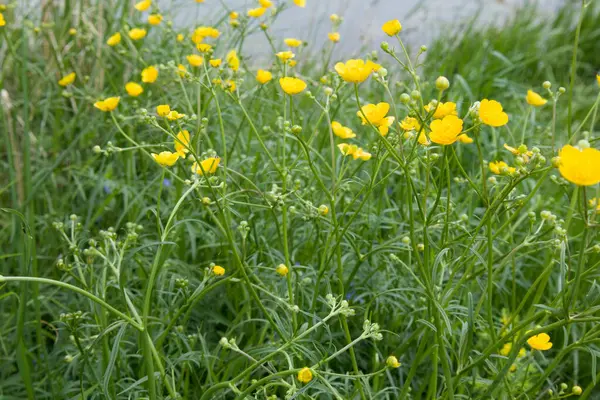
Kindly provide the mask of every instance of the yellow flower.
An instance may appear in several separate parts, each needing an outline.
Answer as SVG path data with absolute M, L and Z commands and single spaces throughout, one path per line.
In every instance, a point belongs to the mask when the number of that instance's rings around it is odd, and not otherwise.
M 294 67 L 297 63 L 297 61 L 295 60 L 290 60 L 288 64 L 290 67 Z
M 171 112 L 170 107 L 169 105 L 159 105 L 156 107 L 156 111 L 159 116 L 164 117 L 165 117 Z
M 231 50 L 226 56 L 226 61 L 228 64 L 229 68 L 230 68 L 234 71 L 238 71 L 240 65 L 240 61 L 235 50 Z
M 472 138 L 466 134 L 462 134 L 458 136 L 458 141 L 461 143 L 466 144 L 470 144 L 474 142 L 473 138 Z
M 287 276 L 287 275 L 289 271 L 288 267 L 284 264 L 279 264 L 276 268 L 276 273 L 282 276 Z
M 128 34 L 131 39 L 134 40 L 138 40 L 142 39 L 146 36 L 147 32 L 145 29 L 139 28 L 134 28 L 130 30 Z
M 94 103 L 94 106 L 102 111 L 107 112 L 113 111 L 118 106 L 120 99 L 120 97 L 110 97 L 103 100 L 98 101 Z
M 272 74 L 270 71 L 259 69 L 257 72 L 256 77 L 257 81 L 262 84 L 264 84 L 272 80 Z
M 235 81 L 231 80 L 227 80 L 226 82 L 226 86 L 229 90 L 230 92 L 234 92 L 236 89 L 236 85 Z
M 178 112 L 175 110 L 171 110 L 166 117 L 167 117 L 168 120 L 177 120 L 185 117 L 185 114 L 182 114 Z
M 264 8 L 269 8 L 273 6 L 273 4 L 271 0 L 259 0 L 259 4 Z
M 211 157 L 202 161 L 199 166 L 195 161 L 192 167 L 192 172 L 193 172 L 199 175 L 209 174 L 213 174 L 215 173 L 220 162 L 220 158 L 216 157 Z
M 185 38 L 183 34 L 177 34 L 176 38 L 177 42 L 182 42 L 184 39 Z
M 313 376 L 312 371 L 307 367 L 303 367 L 298 373 L 297 377 L 300 382 L 305 383 L 305 384 L 310 382 L 313 378 Z M 299 0 L 294 0 L 297 5 Z
M 59 85 L 64 87 L 69 85 L 73 83 L 76 77 L 76 73 L 75 72 L 71 72 L 60 79 L 58 82 Z
M 182 130 L 177 134 L 176 139 L 174 145 L 175 151 L 182 157 L 184 157 L 186 153 L 188 153 L 188 149 L 190 145 L 190 134 L 188 130 Z
M 186 58 L 188 62 L 191 66 L 198 67 L 202 65 L 204 60 L 203 57 L 195 54 L 190 55 L 186 56 Z
M 453 143 L 458 140 L 458 137 L 462 131 L 463 125 L 463 121 L 455 115 L 448 115 L 442 119 L 437 119 L 431 122 L 430 127 L 431 129 L 430 138 L 432 142 L 443 145 L 448 145 Z
M 216 265 L 212 267 L 212 271 L 215 275 L 219 276 L 223 276 L 225 274 L 225 270 L 223 267 Z
M 597 74 L 596 77 L 598 85 L 600 86 L 600 74 Z
M 530 337 L 527 342 L 530 347 L 535 350 L 539 350 L 543 351 L 548 350 L 554 345 L 550 341 L 550 336 L 546 333 L 539 333 L 541 334 Z
M 291 77 L 285 77 L 279 79 L 280 85 L 284 92 L 290 95 L 294 95 L 299 93 L 303 91 L 307 86 L 305 82 L 300 79 Z
M 256 18 L 260 17 L 265 14 L 266 8 L 262 7 L 259 8 L 256 8 L 248 10 L 247 15 L 250 17 Z
M 502 161 L 498 161 L 494 162 L 493 161 L 489 163 L 489 168 L 492 173 L 499 175 L 511 175 L 515 173 L 516 169 L 513 167 L 509 167 L 506 163 Z
M 509 119 L 507 114 L 503 111 L 503 107 L 498 101 L 485 99 L 481 101 L 479 108 L 479 116 L 482 122 L 487 125 L 494 127 L 498 127 L 506 125 Z
M 1 12 L 0 15 L 0 27 L 2 27 L 6 25 L 6 22 L 3 14 Z
M 295 5 L 300 7 L 303 8 L 306 6 L 306 0 L 293 0 Z
M 383 137 L 388 133 L 389 129 L 395 118 L 393 117 L 386 117 L 390 107 L 389 103 L 381 102 L 376 105 L 374 104 L 369 104 L 362 107 L 360 111 L 357 112 L 357 115 L 362 119 L 362 125 L 366 125 L 368 121 L 377 128 Z
M 330 21 L 334 24 L 338 24 L 336 23 L 340 22 L 340 16 L 336 14 L 331 14 L 329 18 L 330 18 Z
M 346 82 L 360 83 L 366 80 L 370 75 L 374 71 L 378 70 L 381 67 L 371 61 L 364 62 L 366 61 L 359 59 L 349 59 L 346 63 L 338 62 L 335 66 L 335 70 Z
M 386 360 L 386 365 L 391 368 L 399 368 L 401 365 L 397 358 L 396 357 L 392 355 L 393 356 L 389 356 Z
M 431 143 L 427 137 L 427 135 L 422 130 L 419 135 L 418 139 L 418 143 L 424 146 L 429 146 Z M 414 135 L 411 131 L 407 131 L 403 134 L 404 139 L 408 140 L 414 137 Z
M 276 53 L 276 56 L 280 59 L 285 62 L 295 57 L 295 55 L 293 52 L 289 51 L 284 51 Z
M 199 4 L 204 3 L 205 0 L 195 0 L 197 4 L 198 3 Z
M 526 145 L 522 145 L 517 148 L 512 147 L 507 144 L 504 144 L 504 148 L 516 156 L 521 156 L 525 162 L 526 163 L 528 163 L 530 158 L 533 156 L 533 152 L 529 150 L 528 149 Z
M 230 11 L 229 18 L 232 20 L 237 20 L 239 16 L 239 14 L 237 12 L 233 11 L 231 13 Z
M 383 24 L 382 28 L 383 32 L 387 34 L 389 36 L 394 36 L 398 34 L 402 29 L 401 22 L 400 24 L 399 20 L 395 19 L 396 20 L 390 20 Z
M 156 162 L 162 166 L 171 166 L 175 164 L 179 157 L 179 153 L 173 153 L 168 151 L 164 151 L 160 153 L 159 154 L 151 153 L 152 156 Z
M 151 6 L 152 2 L 151 0 L 144 0 L 139 2 L 134 6 L 136 10 L 141 11 L 146 11 Z
M 566 145 L 559 151 L 560 162 L 559 167 L 559 171 L 564 178 L 570 182 L 580 186 L 589 186 L 594 185 L 600 182 L 600 151 L 596 149 L 592 148 L 579 149 L 570 145 Z
M 417 118 L 409 117 L 407 116 L 400 122 L 400 126 L 403 130 L 408 131 L 418 131 L 422 128 Z
M 149 66 L 142 70 L 141 74 L 141 78 L 142 82 L 147 83 L 152 83 L 156 81 L 158 76 L 159 72 L 157 68 L 153 66 Z
M 143 93 L 143 88 L 140 84 L 133 82 L 128 82 L 125 86 L 125 88 L 128 94 L 133 97 L 136 97 Z
M 217 38 L 219 37 L 220 33 L 218 30 L 212 27 L 201 26 L 201 27 L 196 28 L 193 34 L 192 35 L 192 41 L 196 44 L 201 43 L 206 37 Z
M 444 103 L 438 103 L 437 108 L 436 108 L 431 105 L 426 105 L 425 108 L 426 111 L 429 112 L 434 109 L 435 109 L 433 116 L 434 119 L 442 119 L 446 116 L 451 115 L 458 115 L 456 108 L 456 103 L 452 102 L 448 102 Z
M 180 77 L 184 77 L 185 76 L 187 72 L 187 68 L 183 65 L 178 63 L 177 72 Z
M 292 48 L 299 47 L 302 43 L 302 41 L 298 39 L 292 38 L 286 38 L 284 41 L 286 45 L 290 46 L 288 47 L 294 47 Z
M 221 65 L 222 61 L 220 58 L 218 59 L 211 59 L 209 62 L 211 66 L 217 68 Z
M 548 100 L 544 99 L 542 96 L 535 92 L 531 90 L 527 91 L 526 99 L 527 103 L 533 106 L 538 106 L 536 107 L 542 106 L 546 104 Z
M 109 37 L 106 43 L 110 46 L 115 46 L 121 42 L 121 34 L 118 32 Z
M 331 42 L 336 43 L 340 41 L 340 33 L 338 32 L 332 32 L 328 33 L 328 38 Z
M 505 343 L 499 353 L 500 354 L 507 357 L 512 349 L 512 343 Z M 519 350 L 518 357 L 523 357 L 526 355 L 526 351 L 525 348 L 520 348 Z
M 212 50 L 212 46 L 210 44 L 204 43 L 200 43 L 196 46 L 199 51 L 204 53 Z
M 356 137 L 356 135 L 350 128 L 342 126 L 339 122 L 335 121 L 334 120 L 331 124 L 332 129 L 334 134 L 342 139 L 348 139 Z
M 595 209 L 596 213 L 600 214 L 600 199 L 596 198 L 591 198 L 588 203 L 591 208 Z
M 151 25 L 158 25 L 162 22 L 163 16 L 159 14 L 152 14 L 148 16 L 148 23 Z
M 68 32 L 69 34 L 69 35 L 73 36 L 77 34 L 77 30 L 74 28 L 70 28 Z
M 346 143 L 342 143 L 337 146 L 341 153 L 345 156 L 352 156 L 354 160 L 359 159 L 366 161 L 370 159 L 372 155 L 355 145 L 351 145 Z

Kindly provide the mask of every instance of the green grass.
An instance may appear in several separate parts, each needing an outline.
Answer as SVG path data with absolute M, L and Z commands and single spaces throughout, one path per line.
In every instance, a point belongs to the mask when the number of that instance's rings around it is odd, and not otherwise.
M 321 56 L 296 49 L 298 66 L 285 68 L 276 57 L 258 66 L 249 61 L 252 32 L 263 34 L 256 21 L 246 25 L 245 10 L 240 10 L 241 27 L 232 29 L 225 9 L 211 22 L 223 32 L 218 40 L 208 39 L 223 67 L 190 69 L 184 56 L 196 52 L 189 38 L 179 44 L 175 34 L 191 32 L 166 23 L 178 9 L 163 10 L 165 21 L 140 42 L 129 41 L 126 28 L 144 24 L 147 13 L 136 12 L 127 0 L 103 2 L 64 1 L 64 9 L 51 5 L 3 11 L 7 24 L 0 28 L 0 84 L 2 91 L 0 162 L 0 399 L 126 399 L 130 398 L 243 399 L 562 399 L 578 384 L 587 400 L 599 397 L 597 359 L 600 354 L 597 215 L 585 200 L 600 196 L 598 185 L 581 189 L 563 179 L 551 160 L 563 145 L 585 139 L 597 148 L 597 121 L 600 11 L 593 7 L 566 6 L 550 19 L 540 19 L 536 8 L 525 8 L 503 27 L 483 28 L 469 21 L 454 28 L 457 33 L 439 38 L 409 66 L 400 41 L 389 37 L 390 54 L 380 51 L 377 61 L 389 72 L 385 79 L 373 76 L 357 87 L 342 81 L 331 67 L 323 73 L 331 43 Z M 405 139 L 396 122 L 385 138 L 357 117 L 358 105 L 387 101 L 398 121 L 409 115 L 431 122 L 431 115 L 423 111 L 421 100 L 454 101 L 474 143 L 423 147 Z M 500 100 L 511 118 L 505 127 L 493 128 L 473 122 L 468 107 L 484 98 Z M 173 134 L 185 127 L 193 136 L 188 156 L 171 167 L 160 167 L 149 154 L 173 149 Z M 144 85 L 144 93 L 136 99 L 125 94 L 125 82 L 140 82 L 140 70 L 149 65 L 159 65 L 159 81 Z M 296 74 L 307 82 L 311 95 L 284 96 L 277 81 L 282 74 Z M 211 177 L 192 176 L 190 164 L 216 154 L 221 157 L 219 168 Z M 352 142 L 374 155 L 368 162 L 342 156 L 335 145 Z M 533 351 L 526 342 L 532 334 L 548 332 L 554 345 L 549 351 Z M 175 123 L 156 117 L 155 106 L 164 103 L 189 116 Z M 519 170 L 512 176 L 492 175 L 487 162 L 502 160 Z M 504 144 L 537 148 L 527 164 L 504 149 Z M 358 137 L 344 141 L 332 135 L 329 126 L 335 120 L 352 129 Z M 95 100 L 121 95 L 118 109 L 107 114 L 93 107 Z M 551 101 L 535 109 L 524 101 L 530 87 Z M 236 48 L 243 64 L 236 73 L 225 66 L 225 54 Z M 261 87 L 254 78 L 257 68 L 272 70 L 274 79 Z M 441 94 L 434 83 L 439 74 L 450 78 L 451 88 Z M 71 71 L 78 73 L 74 84 L 64 89 L 56 81 Z M 117 47 L 107 47 L 105 39 L 118 30 L 124 38 Z M 215 77 L 237 82 L 234 93 L 212 82 Z M 296 378 L 304 366 L 312 369 L 313 379 L 305 385 Z M 265 30 L 276 51 L 285 50 L 283 42 Z M 175 71 L 180 62 L 191 70 L 183 79 Z M 385 365 L 389 355 L 399 358 L 399 369 Z M 275 272 L 279 263 L 290 268 L 285 278 Z M 401 101 L 418 87 L 421 99 Z M 215 264 L 227 270 L 222 277 L 210 272 Z M 511 351 L 501 356 L 505 343 L 513 343 Z M 280 11 L 293 12 L 291 0 Z M 541 87 L 546 80 L 553 84 L 549 92 Z

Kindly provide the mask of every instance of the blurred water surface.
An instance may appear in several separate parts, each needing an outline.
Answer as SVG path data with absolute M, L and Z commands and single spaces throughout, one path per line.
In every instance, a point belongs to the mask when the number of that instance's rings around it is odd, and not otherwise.
M 378 48 L 381 41 L 386 39 L 380 28 L 383 22 L 395 18 L 401 20 L 403 27 L 403 36 L 409 44 L 416 46 L 428 43 L 438 35 L 459 29 L 477 16 L 477 24 L 501 24 L 521 7 L 534 1 L 530 0 L 307 0 L 306 8 L 291 6 L 281 14 L 271 27 L 271 31 L 279 38 L 294 37 L 307 41 L 313 50 L 319 50 L 327 41 L 327 34 L 331 29 L 329 15 L 335 13 L 345 19 L 340 28 L 341 40 L 336 47 L 336 56 L 357 54 L 363 44 L 366 49 Z M 191 0 L 159 0 L 160 5 L 174 10 L 176 23 L 188 26 L 207 25 L 216 23 L 223 15 L 223 6 L 242 13 L 251 8 L 257 7 L 257 0 L 206 0 L 200 5 Z M 268 43 L 262 34 L 252 36 L 244 49 L 256 56 L 262 56 L 270 52 Z M 541 0 L 537 2 L 541 18 L 556 11 L 565 0 Z M 292 0 L 273 0 L 276 4 L 284 1 L 290 5 Z

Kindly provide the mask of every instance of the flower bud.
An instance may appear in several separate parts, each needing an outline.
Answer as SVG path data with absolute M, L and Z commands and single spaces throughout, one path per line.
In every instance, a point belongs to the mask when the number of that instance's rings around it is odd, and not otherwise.
M 401 94 L 399 99 L 402 104 L 408 104 L 410 101 L 410 96 L 406 93 L 402 93 L 404 94 Z
M 545 81 L 545 83 L 544 81 L 542 85 L 544 87 L 542 88 L 549 89 L 551 88 L 551 82 L 547 81 Z
M 394 356 L 389 356 L 386 360 L 386 365 L 390 368 L 399 368 L 401 365 L 397 358 Z
M 449 88 L 450 84 L 449 80 L 445 77 L 443 76 L 441 76 L 437 78 L 435 82 L 436 88 L 441 91 L 443 91 Z
M 413 90 L 410 95 L 410 97 L 414 100 L 419 100 L 421 97 L 421 93 L 417 90 Z
M 582 394 L 582 388 L 579 386 L 573 386 L 572 391 L 573 395 L 574 395 L 578 396 Z

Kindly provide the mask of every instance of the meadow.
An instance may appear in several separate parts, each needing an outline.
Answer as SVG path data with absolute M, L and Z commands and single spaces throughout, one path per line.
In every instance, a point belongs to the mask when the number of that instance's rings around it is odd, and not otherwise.
M 598 121 L 600 98 L 600 6 L 593 0 L 570 2 L 550 17 L 540 18 L 539 8 L 525 5 L 503 26 L 482 26 L 473 21 L 460 21 L 428 46 L 407 45 L 399 19 L 380 22 L 387 39 L 376 50 L 356 44 L 356 54 L 333 56 L 343 17 L 329 16 L 330 33 L 319 43 L 305 43 L 301 31 L 294 37 L 278 37 L 270 28 L 277 17 L 311 5 L 311 0 L 251 0 L 247 9 L 230 9 L 225 0 L 217 18 L 184 27 L 172 22 L 179 7 L 160 8 L 152 0 L 66 0 L 40 2 L 39 7 L 21 7 L 18 1 L 0 4 L 0 399 L 503 399 L 600 399 L 600 283 L 600 159 Z M 253 37 L 265 37 L 272 51 L 268 58 L 252 57 Z M 185 0 L 203 8 L 205 0 Z

